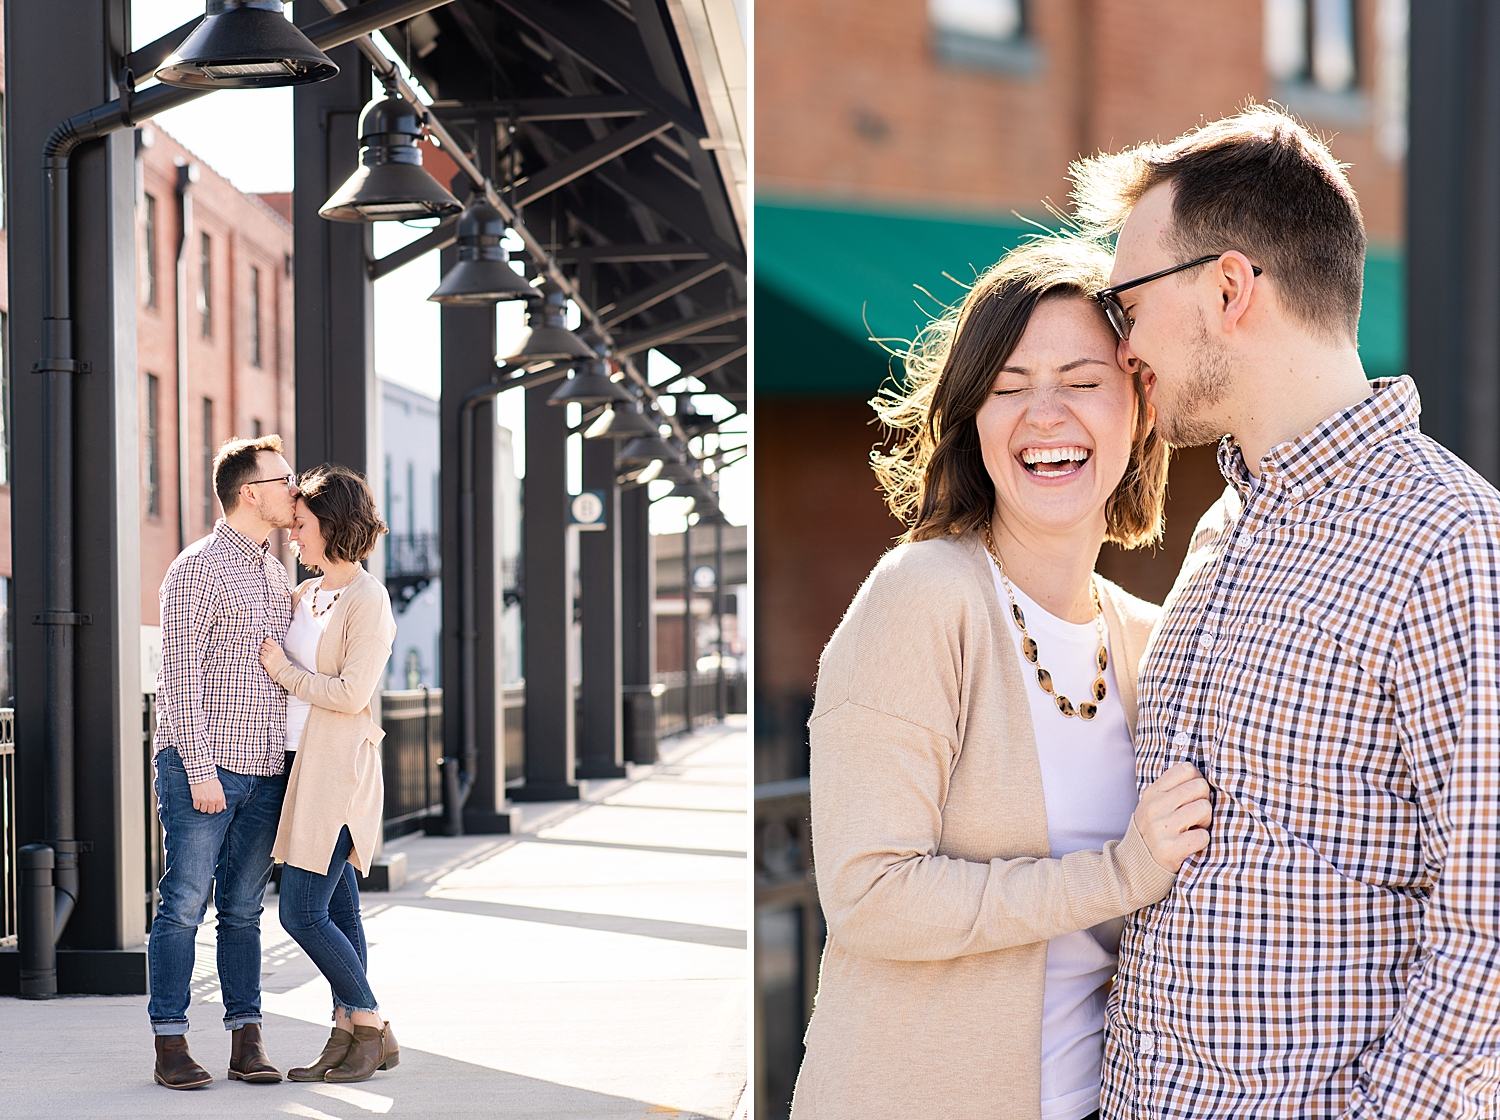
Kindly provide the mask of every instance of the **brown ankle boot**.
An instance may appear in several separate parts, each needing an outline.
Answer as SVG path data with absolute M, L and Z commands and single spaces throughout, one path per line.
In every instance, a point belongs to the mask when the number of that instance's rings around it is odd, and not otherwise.
M 212 1080 L 210 1073 L 191 1058 L 185 1035 L 155 1035 L 156 1058 L 154 1078 L 158 1084 L 171 1089 L 194 1089 L 209 1084 Z
M 263 1046 L 260 1024 L 251 1023 L 234 1030 L 232 1034 L 232 1049 L 228 1075 L 230 1080 L 240 1080 L 252 1083 L 278 1083 L 283 1079 L 280 1071 L 269 1061 Z
M 378 1068 L 383 1071 L 392 1069 L 399 1064 L 399 1045 L 388 1021 L 384 1021 L 383 1062 Z
M 343 1061 L 354 1041 L 354 1035 L 335 1026 L 319 1058 L 311 1066 L 294 1068 L 288 1071 L 288 1079 L 295 1082 L 323 1082 L 325 1074 Z
M 389 1068 L 399 1062 L 399 1051 L 387 1049 L 387 1031 L 383 1028 L 378 1028 L 354 1025 L 354 1041 L 342 1063 L 325 1074 L 324 1082 L 335 1083 L 359 1082 L 369 1079 L 377 1069 Z

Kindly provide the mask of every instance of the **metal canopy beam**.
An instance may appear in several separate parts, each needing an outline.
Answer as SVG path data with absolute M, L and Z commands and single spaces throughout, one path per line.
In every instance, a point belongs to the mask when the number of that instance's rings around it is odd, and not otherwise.
M 658 383 L 654 383 L 653 387 L 663 387 L 687 378 L 702 378 L 747 354 L 748 350 L 747 344 L 732 344 L 709 353 L 696 363 L 682 366 L 680 370 Z
M 543 4 L 540 0 L 493 0 L 496 4 L 542 35 L 550 36 L 581 62 L 646 103 L 698 139 L 707 135 L 700 114 L 664 89 L 654 75 L 634 24 L 605 5 L 571 0 Z
M 672 122 L 658 113 L 651 113 L 643 119 L 616 131 L 592 144 L 550 164 L 540 172 L 521 181 L 513 189 L 513 205 L 518 208 L 530 205 L 540 198 L 591 172 L 628 151 L 660 135 L 673 127 Z
M 368 268 L 371 280 L 377 280 L 416 260 L 430 252 L 444 249 L 453 244 L 457 237 L 456 231 L 458 222 L 456 217 L 445 220 L 423 237 L 384 256 L 370 261 Z
M 686 242 L 661 242 L 657 243 L 615 243 L 600 245 L 558 247 L 551 253 L 557 262 L 575 264 L 589 262 L 601 264 L 668 262 L 672 261 L 708 259 L 713 255 L 699 246 Z
M 723 271 L 726 266 L 722 261 L 710 261 L 677 271 L 648 287 L 637 291 L 616 303 L 601 306 L 598 310 L 606 326 L 612 327 L 666 300 Z
M 689 319 L 683 320 L 650 330 L 616 337 L 616 353 L 633 354 L 684 339 L 723 324 L 737 321 L 745 318 L 747 311 L 743 306 L 711 312 Z
M 598 95 L 592 96 L 542 98 L 525 98 L 502 101 L 462 103 L 438 101 L 431 106 L 434 113 L 444 120 L 453 123 L 468 123 L 487 120 L 512 120 L 522 122 L 605 119 L 642 116 L 653 110 L 638 98 L 626 95 Z

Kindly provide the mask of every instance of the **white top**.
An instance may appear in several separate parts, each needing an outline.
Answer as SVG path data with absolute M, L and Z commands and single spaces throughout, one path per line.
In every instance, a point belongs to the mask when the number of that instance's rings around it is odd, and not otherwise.
M 301 597 L 283 643 L 283 647 L 289 660 L 305 671 L 316 673 L 316 655 L 319 641 L 326 629 L 332 614 L 332 605 L 336 593 L 318 594 L 320 580 Z M 287 724 L 286 751 L 297 750 L 308 719 L 311 704 L 293 695 L 287 695 Z M 315 615 L 312 609 L 316 597 L 321 615 Z
M 995 583 L 1025 680 L 1041 768 L 1052 858 L 1082 850 L 1097 850 L 1125 833 L 1138 800 L 1133 747 L 1112 664 L 1105 674 L 1107 695 L 1093 721 L 1064 716 L 1038 684 L 1034 667 L 1023 658 L 1021 631 L 1010 618 L 1006 589 L 992 560 Z M 1078 1120 L 1099 1109 L 1107 981 L 1114 974 L 1123 918 L 1052 939 L 1048 943 L 1042 1030 L 1041 1111 L 1043 1120 Z M 1015 587 L 1015 599 L 1038 646 L 1040 665 L 1051 672 L 1054 688 L 1077 703 L 1091 698 L 1099 640 L 1095 622 L 1076 624 L 1056 618 Z

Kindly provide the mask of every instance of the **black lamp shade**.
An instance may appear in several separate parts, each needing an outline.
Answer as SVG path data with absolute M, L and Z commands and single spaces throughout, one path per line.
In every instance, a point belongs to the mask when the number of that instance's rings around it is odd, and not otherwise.
M 432 301 L 451 306 L 484 306 L 504 300 L 541 298 L 541 293 L 510 267 L 508 253 L 503 243 L 506 227 L 501 213 L 487 202 L 479 201 L 467 207 L 458 221 L 457 234 L 458 261 L 445 275 L 439 287 L 428 298 Z
M 616 454 L 616 460 L 620 465 L 635 466 L 648 463 L 654 460 L 662 462 L 663 467 L 677 455 L 676 451 L 657 434 L 635 437 L 625 443 Z M 659 471 L 653 478 L 663 477 Z
M 606 409 L 583 434 L 585 439 L 609 438 L 619 440 L 630 440 L 638 436 L 659 435 L 658 425 L 642 412 L 639 405 L 621 405 Z
M 588 363 L 577 370 L 549 396 L 548 403 L 555 405 L 577 403 L 585 407 L 632 402 L 635 398 L 624 386 L 611 380 L 607 362 L 597 361 Z
M 528 325 L 515 349 L 509 354 L 497 357 L 497 362 L 505 366 L 525 368 L 549 363 L 575 365 L 580 361 L 597 360 L 596 352 L 580 336 L 566 328 L 566 296 L 555 284 L 547 283 L 543 289 L 544 299 L 540 305 L 533 304 L 528 310 Z
M 458 200 L 423 169 L 420 149 L 421 121 L 415 109 L 393 92 L 367 106 L 361 118 L 361 165 L 318 211 L 323 218 L 336 221 L 365 222 L 451 216 L 463 209 Z
M 319 82 L 335 76 L 340 69 L 284 17 L 282 0 L 207 0 L 204 19 L 154 74 L 163 84 L 194 89 L 266 88 Z
M 664 466 L 657 478 L 678 483 L 684 483 L 696 481 L 699 477 L 699 473 L 694 466 L 690 463 L 674 457 L 670 460 L 664 460 Z

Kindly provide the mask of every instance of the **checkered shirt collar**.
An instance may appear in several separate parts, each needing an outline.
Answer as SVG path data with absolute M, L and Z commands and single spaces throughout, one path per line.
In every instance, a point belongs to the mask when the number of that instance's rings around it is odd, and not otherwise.
M 216 521 L 213 532 L 217 538 L 226 542 L 244 555 L 246 559 L 256 563 L 262 562 L 269 552 L 269 534 L 265 542 L 257 543 L 228 525 L 225 519 L 221 518 Z
M 1296 439 L 1273 446 L 1261 460 L 1261 480 L 1268 484 L 1301 485 L 1308 494 L 1330 485 L 1344 471 L 1351 468 L 1366 451 L 1392 435 L 1418 429 L 1421 406 L 1417 388 L 1409 376 L 1371 379 L 1372 394 L 1361 402 L 1330 417 Z M 1232 436 L 1225 435 L 1218 446 L 1218 464 L 1223 475 L 1246 501 L 1256 484 L 1245 463 L 1242 450 Z

